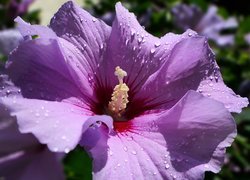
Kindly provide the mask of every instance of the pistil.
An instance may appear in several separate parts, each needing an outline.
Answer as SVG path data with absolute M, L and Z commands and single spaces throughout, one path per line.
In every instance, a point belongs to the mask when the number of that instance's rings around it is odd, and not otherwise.
M 125 110 L 127 106 L 128 100 L 128 93 L 129 89 L 127 85 L 124 83 L 123 82 L 124 77 L 128 75 L 127 74 L 126 71 L 125 71 L 118 66 L 117 66 L 114 73 L 118 78 L 119 84 L 115 86 L 115 87 L 112 94 L 111 100 L 108 105 L 108 109 L 112 112 L 113 115 L 119 118 L 120 118 L 122 114 Z

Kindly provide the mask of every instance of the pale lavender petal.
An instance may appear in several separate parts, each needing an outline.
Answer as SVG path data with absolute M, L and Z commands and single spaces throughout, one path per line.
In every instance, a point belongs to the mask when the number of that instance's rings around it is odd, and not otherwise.
M 89 60 L 82 54 L 80 50 L 76 48 L 73 44 L 61 38 L 58 39 L 58 40 L 60 48 L 66 62 L 66 65 L 68 69 L 70 74 L 73 78 L 77 86 L 81 91 L 84 95 L 83 99 L 85 99 L 85 102 L 90 103 L 96 102 L 96 97 L 94 93 L 94 91 L 97 81 L 96 83 L 94 77 L 95 79 L 96 72 L 93 73 L 93 69 L 91 68 L 94 68 L 89 65 Z
M 172 158 L 171 162 L 177 171 L 184 171 L 189 170 L 186 175 L 198 175 L 199 172 L 210 171 L 217 173 L 224 161 L 225 148 L 231 145 L 236 135 L 236 126 L 233 118 L 229 112 L 224 108 L 223 104 L 220 103 L 191 91 L 184 96 L 182 100 L 175 105 L 170 111 L 164 114 L 159 118 L 158 123 L 161 133 L 163 133 L 166 140 L 168 149 Z M 192 167 L 196 167 L 197 171 L 191 169 Z
M 8 96 L 12 96 L 19 97 L 21 96 L 21 92 L 20 88 L 17 88 L 9 78 L 6 74 L 1 74 L 0 77 L 0 95 L 1 97 Z
M 114 76 L 114 71 L 116 66 L 119 66 L 126 71 L 128 75 L 125 79 L 125 81 L 128 85 L 132 94 L 129 95 L 134 96 L 135 92 L 136 93 L 151 74 L 155 72 L 164 62 L 171 51 L 172 47 L 179 41 L 183 38 L 186 38 L 191 31 L 186 32 L 182 35 L 175 35 L 171 33 L 167 34 L 160 39 L 151 35 L 143 29 L 136 19 L 135 15 L 131 13 L 120 4 L 122 3 L 116 3 L 116 18 L 113 24 L 110 39 L 108 46 L 107 52 L 107 56 L 101 67 L 104 71 L 97 77 L 101 78 L 102 84 L 104 87 L 108 86 L 113 87 L 117 84 L 117 80 Z M 103 73 L 106 76 L 102 76 Z
M 49 151 L 44 147 L 41 148 L 43 149 L 37 149 L 37 151 L 33 151 L 28 152 L 20 151 L 12 154 L 12 157 L 8 155 L 8 162 L 7 162 L 3 164 L 0 163 L 0 174 L 1 178 L 2 176 L 8 180 L 16 179 L 21 180 L 33 179 L 35 175 L 36 180 L 53 180 L 58 179 L 56 180 L 61 180 L 65 179 L 63 172 L 63 168 L 56 154 Z M 1 162 L 1 157 L 0 160 Z
M 50 27 L 58 36 L 63 38 L 72 43 L 79 51 L 84 57 L 87 63 L 85 68 L 89 71 L 90 77 L 91 78 L 95 77 L 94 72 L 98 71 L 97 69 L 103 59 L 103 56 L 106 49 L 106 45 L 110 35 L 111 28 L 104 23 L 104 22 L 100 20 L 95 18 L 71 1 L 69 1 L 62 6 L 52 19 L 50 23 Z
M 33 179 L 35 174 L 36 180 L 64 180 L 65 178 L 64 176 L 62 163 L 58 158 L 57 154 L 55 153 L 50 152 L 48 149 L 45 149 L 44 151 L 36 155 L 28 165 L 25 169 L 25 172 L 22 172 L 22 176 L 21 180 L 24 180 Z
M 50 100 L 55 100 L 59 101 L 66 98 L 73 97 L 81 97 L 85 89 L 79 89 L 77 83 L 77 79 L 71 76 L 69 69 L 71 67 L 67 63 L 58 43 L 58 41 L 54 40 L 42 39 L 35 39 L 37 40 L 23 42 L 12 54 L 9 58 L 9 60 L 7 63 L 7 71 L 11 79 L 15 84 L 17 86 L 21 88 L 21 92 L 24 97 L 31 98 Z
M 9 55 L 10 52 L 18 46 L 18 45 L 23 39 L 21 35 L 17 30 L 13 29 L 8 29 L 10 30 L 6 30 L 0 31 L 0 54 L 2 54 L 6 56 Z
M 92 157 L 98 159 L 95 161 L 93 161 L 93 166 L 94 168 L 92 170 L 93 172 L 100 171 L 105 165 L 107 161 L 107 151 L 108 147 L 107 142 L 109 132 L 107 128 L 104 126 L 93 126 L 95 127 L 91 127 L 84 133 L 83 134 L 81 140 L 79 144 L 84 147 L 84 148 L 87 152 L 91 154 Z
M 104 70 L 106 77 L 99 77 L 107 79 L 103 80 L 103 85 L 107 85 L 105 83 L 111 84 L 112 88 L 117 81 L 113 74 L 116 66 L 119 66 L 126 71 L 130 75 L 126 81 L 130 86 L 131 89 L 135 88 L 137 84 L 145 81 L 146 76 L 157 70 L 161 62 L 158 60 L 152 61 L 153 56 L 154 52 L 152 53 L 149 51 L 155 47 L 154 42 L 161 42 L 158 38 L 154 37 L 145 31 L 140 25 L 136 19 L 137 18 L 120 4 L 122 3 L 116 3 L 116 17 L 112 27 L 112 30 L 108 47 L 108 57 L 105 58 L 104 65 L 101 66 Z
M 225 109 L 221 103 L 215 101 L 205 97 L 195 92 L 188 92 L 171 110 L 156 114 L 151 114 L 139 117 L 131 121 L 131 127 L 126 131 L 107 135 L 107 132 L 100 128 L 100 131 L 102 140 L 97 143 L 95 147 L 89 150 L 90 153 L 94 159 L 94 179 L 143 179 L 143 177 L 148 177 L 148 179 L 200 179 L 196 177 L 203 177 L 205 171 L 209 171 L 218 172 L 224 160 L 225 148 L 230 146 L 236 134 L 236 129 L 234 120 L 230 113 Z M 214 112 L 220 112 L 215 114 Z
M 22 134 L 19 132 L 15 117 L 10 117 L 9 113 L 4 107 L 0 106 L 0 169 L 0 177 L 3 177 L 7 179 L 19 179 L 21 180 L 32 179 L 35 172 L 36 176 L 36 179 L 63 179 L 63 171 L 62 166 L 56 154 L 49 152 L 45 146 L 40 144 L 35 137 L 30 134 Z
M 97 122 L 101 122 L 105 123 L 109 126 L 113 119 L 105 116 L 99 116 L 94 119 L 89 117 L 91 117 L 92 113 L 85 110 L 77 105 L 72 105 L 65 102 L 53 102 L 33 99 L 13 98 L 2 98 L 0 103 L 5 105 L 10 111 L 12 116 L 16 115 L 19 126 L 20 131 L 23 133 L 27 133 L 31 132 L 38 138 L 40 142 L 48 145 L 49 149 L 53 151 L 68 152 L 74 148 L 78 143 L 83 132 L 87 130 L 88 127 Z
M 14 153 L 14 152 L 23 150 L 23 149 L 35 147 L 40 144 L 38 142 L 31 134 L 29 134 L 21 135 L 18 129 L 18 128 L 15 117 L 9 117 L 9 113 L 1 104 L 0 109 L 0 147 L 1 145 L 0 152 L 0 157 L 10 153 Z
M 247 107 L 247 106 L 249 103 L 247 98 L 242 98 L 238 95 L 237 95 L 229 88 L 225 85 L 221 77 L 220 77 L 216 79 L 212 76 L 210 78 L 201 82 L 198 88 L 198 92 L 199 92 L 208 97 L 210 97 L 218 101 L 223 102 L 225 106 L 230 112 L 234 112 L 239 113 L 241 112 L 242 108 Z
M 205 95 L 207 95 L 225 104 L 225 106 L 231 106 L 230 111 L 233 112 L 239 112 L 240 109 L 248 105 L 248 103 L 246 99 L 235 95 L 232 91 L 227 88 L 222 79 L 220 74 L 219 69 L 214 58 L 214 54 L 209 47 L 205 38 L 197 36 L 193 36 L 195 37 L 189 39 L 183 40 L 176 45 L 173 49 L 168 59 L 165 63 L 155 74 L 151 75 L 138 94 L 138 99 L 148 99 L 144 106 L 152 107 L 156 108 L 165 107 L 170 107 L 182 97 L 187 91 L 191 89 L 199 91 Z M 206 85 L 207 86 L 218 86 L 221 88 L 219 91 L 214 89 L 213 87 L 205 89 L 204 87 L 204 92 L 199 88 Z M 189 48 L 192 47 L 192 50 Z
M 18 29 L 22 35 L 22 36 L 26 38 L 30 36 L 37 35 L 41 38 L 47 38 L 45 39 L 55 38 L 57 37 L 55 33 L 49 28 L 45 26 L 37 25 L 32 25 L 28 23 L 25 22 L 22 18 L 18 17 L 14 21 L 18 23 L 17 29 L 18 27 Z

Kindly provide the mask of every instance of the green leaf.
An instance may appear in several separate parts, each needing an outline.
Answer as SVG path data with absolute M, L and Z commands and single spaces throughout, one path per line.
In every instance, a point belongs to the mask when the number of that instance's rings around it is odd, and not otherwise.
M 66 176 L 67 180 L 91 180 L 92 178 L 92 160 L 87 153 L 82 147 L 77 147 L 76 149 L 72 151 L 68 154 L 67 155 L 63 161 L 64 165 L 64 169 Z

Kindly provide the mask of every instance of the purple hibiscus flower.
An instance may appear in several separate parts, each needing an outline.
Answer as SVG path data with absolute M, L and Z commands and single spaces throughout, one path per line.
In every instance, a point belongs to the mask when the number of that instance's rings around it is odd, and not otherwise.
M 45 145 L 40 144 L 31 134 L 22 134 L 18 131 L 18 127 L 16 121 L 14 117 L 9 116 L 9 112 L 2 106 L 0 106 L 0 170 L 0 179 L 3 178 L 7 180 L 17 179 L 20 180 L 34 179 L 34 175 L 38 180 L 44 180 L 42 179 L 51 180 L 57 179 L 59 180 L 64 179 L 63 170 L 62 166 L 60 162 L 60 155 L 55 153 L 50 152 Z M 1 87 L 0 94 L 8 94 L 9 90 L 18 92 L 18 88 L 14 87 L 12 83 L 8 81 L 6 75 L 0 75 L 0 83 Z M 16 99 L 16 96 L 12 97 Z
M 233 17 L 231 17 L 226 20 L 225 20 L 217 14 L 217 7 L 215 6 L 210 6 L 206 13 L 203 13 L 200 8 L 194 5 L 178 4 L 172 10 L 174 20 L 174 24 L 179 28 L 183 30 L 186 30 L 190 28 L 207 37 L 215 42 L 220 46 L 233 45 L 234 43 L 234 35 L 232 34 L 223 34 L 221 33 L 225 30 L 235 29 L 238 25 L 237 20 Z
M 11 115 L 16 116 L 21 133 L 33 133 L 41 143 L 47 144 L 51 151 L 66 153 L 75 148 L 78 143 L 84 147 L 93 158 L 93 174 L 95 179 L 202 179 L 205 171 L 218 172 L 224 160 L 225 148 L 230 146 L 236 134 L 235 122 L 229 112 L 240 112 L 248 103 L 247 99 L 238 96 L 224 84 L 213 54 L 207 43 L 206 39 L 189 30 L 181 35 L 169 33 L 161 38 L 154 37 L 145 31 L 139 24 L 134 15 L 128 12 L 119 2 L 116 6 L 116 17 L 111 28 L 103 22 L 95 18 L 70 1 L 62 6 L 52 19 L 49 27 L 28 24 L 18 18 L 20 32 L 27 39 L 10 55 L 7 67 L 7 73 L 16 86 L 20 87 L 22 96 L 13 100 L 11 89 L 5 96 L 0 99 L 0 103 L 10 111 Z M 27 38 L 36 34 L 37 39 Z

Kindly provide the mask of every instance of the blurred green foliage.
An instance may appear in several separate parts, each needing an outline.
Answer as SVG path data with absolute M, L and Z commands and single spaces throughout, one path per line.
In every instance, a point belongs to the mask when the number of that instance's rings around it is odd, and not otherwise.
M 92 178 L 92 160 L 84 150 L 83 148 L 79 147 L 72 151 L 66 157 L 63 162 L 64 164 L 64 169 L 68 180 L 91 180 Z

